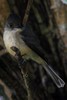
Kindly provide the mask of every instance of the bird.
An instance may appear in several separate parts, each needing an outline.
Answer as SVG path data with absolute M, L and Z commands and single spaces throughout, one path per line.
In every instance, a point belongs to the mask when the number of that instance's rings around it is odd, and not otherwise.
M 64 87 L 65 83 L 60 77 L 54 70 L 46 61 L 46 54 L 40 43 L 40 41 L 38 37 L 35 33 L 36 32 L 32 31 L 31 25 L 28 23 L 25 24 L 27 25 L 23 25 L 21 20 L 20 16 L 19 16 L 16 14 L 13 13 L 9 15 L 6 21 L 4 26 L 3 39 L 5 46 L 8 52 L 13 56 L 15 55 L 15 52 L 10 48 L 14 46 L 14 47 L 18 48 L 21 53 L 21 54 L 23 58 L 23 59 L 28 60 L 30 59 L 34 61 L 40 65 L 42 65 L 43 68 L 51 78 L 55 84 L 58 88 Z

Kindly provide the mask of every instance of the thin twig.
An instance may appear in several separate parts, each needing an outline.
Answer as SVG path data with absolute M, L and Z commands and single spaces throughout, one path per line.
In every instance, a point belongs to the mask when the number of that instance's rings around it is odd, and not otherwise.
M 29 76 L 27 75 L 27 71 L 23 69 L 26 68 L 25 64 L 23 63 L 25 63 L 24 59 L 23 59 L 21 54 L 18 48 L 17 48 L 13 46 L 13 47 L 10 48 L 15 52 L 16 52 L 15 56 L 18 62 L 18 65 L 20 69 L 23 76 L 24 81 L 27 92 L 28 96 L 28 100 L 33 100 L 32 97 L 31 92 L 29 87 L 28 80 Z
M 28 100 L 33 100 L 32 97 L 31 92 L 29 88 L 28 79 L 28 75 L 25 74 L 22 68 L 21 71 L 21 72 L 23 76 L 24 81 L 26 88 L 28 95 Z
M 28 0 L 27 8 L 26 9 L 23 21 L 23 25 L 26 25 L 28 18 L 29 14 L 33 1 L 34 0 Z

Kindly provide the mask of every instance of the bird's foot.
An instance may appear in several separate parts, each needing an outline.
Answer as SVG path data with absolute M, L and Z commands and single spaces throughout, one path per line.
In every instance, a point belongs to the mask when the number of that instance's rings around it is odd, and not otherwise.
M 22 57 L 20 52 L 18 48 L 14 46 L 11 47 L 11 48 L 15 53 L 15 57 L 18 58 Z
M 13 46 L 11 48 L 15 53 L 15 57 L 17 60 L 20 67 L 22 64 L 25 64 L 26 60 L 22 58 L 22 57 L 21 53 L 17 47 Z

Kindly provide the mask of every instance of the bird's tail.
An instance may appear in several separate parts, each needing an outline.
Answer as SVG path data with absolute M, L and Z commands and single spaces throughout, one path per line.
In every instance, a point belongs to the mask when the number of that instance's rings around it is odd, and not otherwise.
M 43 67 L 46 71 L 48 75 L 52 78 L 53 82 L 55 83 L 58 88 L 64 87 L 65 83 L 58 75 L 46 62 L 43 66 Z

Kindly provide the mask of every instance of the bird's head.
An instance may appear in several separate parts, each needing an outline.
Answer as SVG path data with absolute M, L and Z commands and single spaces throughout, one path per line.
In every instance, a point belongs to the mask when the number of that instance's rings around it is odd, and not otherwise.
M 20 29 L 19 30 L 23 28 L 23 26 L 21 20 L 21 19 L 18 15 L 14 14 L 10 14 L 7 19 L 6 21 L 5 28 L 3 29 L 7 30 L 11 30 L 10 31 L 18 29 L 16 30 Z

